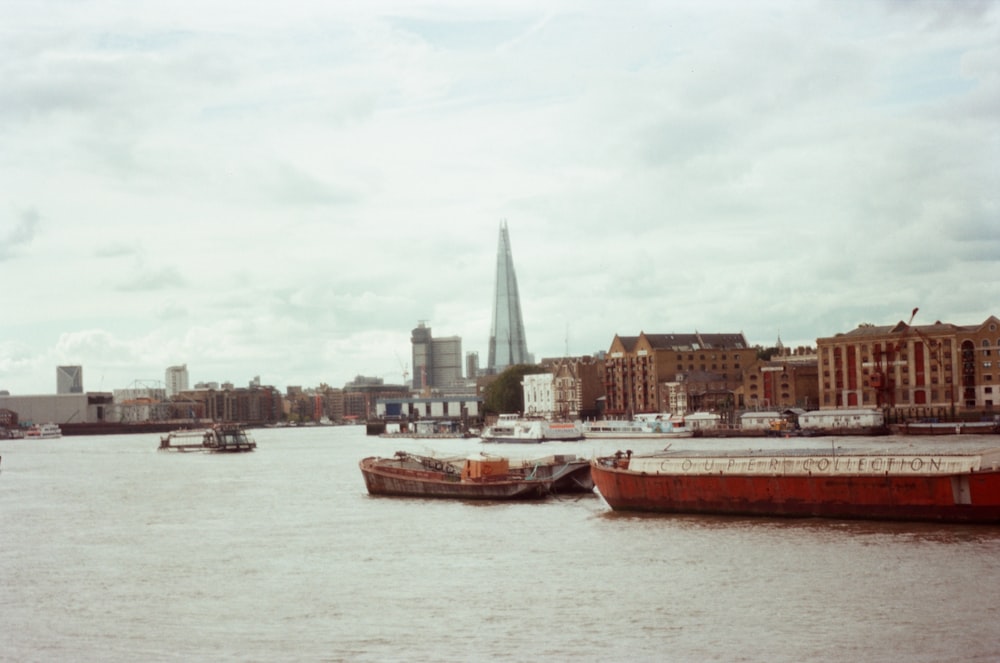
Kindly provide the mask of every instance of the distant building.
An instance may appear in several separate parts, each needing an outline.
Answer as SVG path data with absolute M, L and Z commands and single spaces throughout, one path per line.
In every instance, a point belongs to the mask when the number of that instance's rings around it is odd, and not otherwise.
M 165 377 L 166 393 L 169 398 L 173 396 L 189 389 L 189 376 L 186 364 L 168 367 L 165 372 Z
M 853 330 L 817 340 L 819 372 L 819 403 L 821 408 L 878 408 L 889 413 L 891 418 L 962 416 L 994 416 L 1000 399 L 1000 319 L 991 316 L 981 323 L 966 326 L 939 322 L 915 326 L 902 322 L 886 326 L 864 324 Z
M 166 420 L 172 417 L 172 407 L 167 401 L 165 389 L 156 387 L 136 387 L 113 390 L 113 412 L 108 417 L 114 421 L 131 423 Z
M 687 407 L 698 410 L 698 404 L 690 402 L 695 394 L 704 405 L 722 403 L 731 408 L 734 404 L 735 392 L 742 384 L 743 370 L 756 360 L 756 349 L 750 347 L 742 333 L 728 333 L 648 334 L 644 332 L 634 337 L 615 336 L 605 359 L 605 379 L 608 415 L 622 416 L 663 411 L 670 398 L 667 383 L 687 382 Z
M 489 339 L 488 372 L 497 373 L 512 365 L 533 363 L 533 358 L 528 354 L 516 276 L 514 269 L 507 224 L 502 222 L 500 228 L 491 330 Z
M 677 416 L 683 416 L 689 412 L 704 411 L 725 411 L 730 412 L 735 409 L 744 407 L 740 393 L 740 380 L 718 372 L 699 370 L 678 373 L 678 379 L 662 383 L 660 387 L 660 411 L 667 412 Z
M 547 372 L 543 373 L 524 375 L 521 384 L 523 391 L 524 415 L 552 418 L 556 410 L 554 377 L 552 373 Z
M 419 390 L 430 388 L 448 388 L 462 385 L 462 358 L 461 337 L 457 336 L 434 338 L 423 320 L 411 333 L 413 367 L 412 388 Z
M 251 388 L 213 388 L 188 390 L 178 394 L 171 404 L 173 418 L 207 419 L 219 422 L 238 422 L 253 425 L 273 423 L 281 419 L 283 402 L 279 391 L 271 385 Z
M 379 398 L 376 402 L 376 416 L 380 418 L 413 420 L 424 419 L 439 419 L 474 420 L 479 418 L 482 406 L 482 398 L 477 396 L 443 396 L 435 397 Z
M 57 394 L 79 394 L 83 393 L 83 389 L 82 366 L 57 366 Z
M 16 413 L 20 425 L 24 426 L 43 423 L 65 424 L 70 423 L 92 423 L 108 421 L 112 413 L 112 394 L 101 392 L 87 392 L 89 393 L 24 396 L 0 396 L 0 409 L 9 410 Z
M 818 383 L 818 357 L 815 351 L 810 348 L 802 348 L 792 351 L 779 346 L 780 352 L 767 360 L 758 359 L 748 367 L 743 376 L 742 404 L 745 408 L 759 410 L 764 409 L 798 407 L 805 409 L 815 409 L 819 407 Z
M 473 380 L 479 375 L 480 369 L 478 352 L 471 351 L 466 353 L 466 366 L 465 375 L 469 380 Z
M 385 385 L 383 378 L 367 377 L 357 375 L 354 380 L 346 384 L 342 391 L 343 405 L 343 420 L 366 420 L 376 416 L 376 404 L 379 399 L 406 398 L 410 395 L 405 385 Z
M 564 419 L 597 419 L 602 417 L 605 406 L 604 362 L 603 358 L 594 356 L 547 358 L 540 361 L 541 365 L 549 369 L 553 377 L 554 417 Z

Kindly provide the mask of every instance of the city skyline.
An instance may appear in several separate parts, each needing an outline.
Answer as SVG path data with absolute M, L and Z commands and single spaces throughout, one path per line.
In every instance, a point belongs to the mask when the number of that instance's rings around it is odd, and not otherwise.
M 283 6 L 189 2 L 160 6 L 40 1 L 6 6 L 0 48 L 6 76 L 0 113 L 0 278 L 5 309 L 0 318 L 0 389 L 23 394 L 52 392 L 54 366 L 84 366 L 85 389 L 101 391 L 163 376 L 164 367 L 187 364 L 192 382 L 341 385 L 362 373 L 400 384 L 414 322 L 420 320 L 487 360 L 498 222 L 506 219 L 516 242 L 517 281 L 530 350 L 536 358 L 588 354 L 605 349 L 614 335 L 695 330 L 742 333 L 754 344 L 815 345 L 816 338 L 866 324 L 895 324 L 919 306 L 917 323 L 977 323 L 995 312 L 1000 242 L 996 191 L 999 81 L 994 73 L 1000 34 L 1000 6 L 995 2 L 702 3 L 685 1 L 622 8 L 602 3 L 304 2 Z

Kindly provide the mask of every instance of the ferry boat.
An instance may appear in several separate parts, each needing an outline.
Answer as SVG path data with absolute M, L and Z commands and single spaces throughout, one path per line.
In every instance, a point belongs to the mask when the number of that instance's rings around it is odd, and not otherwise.
M 175 430 L 161 437 L 160 444 L 157 450 L 164 451 L 223 453 L 253 452 L 256 448 L 256 443 L 240 424 L 217 424 L 207 428 L 185 429 Z
M 917 453 L 825 453 L 815 450 L 768 451 L 735 453 L 670 452 L 638 457 L 626 452 L 592 460 L 591 469 L 597 490 L 613 510 L 785 517 L 824 517 L 831 518 L 986 523 L 1000 523 L 1000 447 L 976 452 Z
M 45 423 L 47 424 L 34 425 L 28 428 L 24 433 L 24 437 L 30 439 L 50 439 L 62 437 L 62 432 L 59 426 L 53 423 Z
M 590 439 L 660 439 L 693 437 L 693 431 L 686 429 L 683 420 L 677 421 L 670 419 L 669 415 L 638 415 L 630 420 L 609 419 L 583 422 L 582 431 L 585 438 Z
M 500 414 L 497 421 L 482 432 L 481 439 L 485 442 L 510 443 L 537 443 L 551 441 L 575 441 L 583 439 L 583 432 L 581 426 L 575 422 L 555 422 L 542 418 L 523 418 L 516 414 Z
M 482 500 L 507 500 L 540 499 L 552 494 L 571 493 L 592 493 L 594 485 L 592 480 L 589 461 L 572 455 L 555 455 L 533 460 L 513 460 L 503 457 L 483 454 L 467 457 L 438 458 L 398 450 L 392 458 L 369 457 L 360 461 L 359 465 L 369 494 L 375 495 Z

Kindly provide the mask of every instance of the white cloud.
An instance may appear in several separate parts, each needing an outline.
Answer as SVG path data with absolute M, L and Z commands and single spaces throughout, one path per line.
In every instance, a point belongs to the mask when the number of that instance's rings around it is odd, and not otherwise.
M 10 7 L 0 41 L 0 181 L 6 182 L 0 244 L 6 308 L 18 314 L 0 328 L 0 386 L 17 392 L 52 391 L 54 365 L 79 362 L 107 388 L 159 375 L 168 364 L 187 363 L 194 379 L 244 382 L 255 375 L 273 384 L 341 384 L 357 374 L 389 374 L 409 359 L 409 332 L 423 318 L 438 335 L 462 335 L 464 349 L 486 355 L 498 222 L 508 219 L 531 349 L 538 357 L 606 349 L 614 335 L 650 331 L 743 331 L 753 343 L 807 343 L 864 322 L 895 322 L 917 305 L 930 318 L 970 324 L 991 315 L 1000 247 L 996 220 L 998 11 L 995 3 L 741 3 L 619 7 L 598 3 L 296 3 L 292 5 L 68 3 L 44 0 Z

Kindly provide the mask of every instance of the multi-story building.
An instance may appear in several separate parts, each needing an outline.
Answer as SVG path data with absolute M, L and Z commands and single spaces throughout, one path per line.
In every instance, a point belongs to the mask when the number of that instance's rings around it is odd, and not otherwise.
M 133 423 L 168 420 L 172 412 L 170 405 L 167 401 L 165 388 L 160 387 L 140 386 L 136 385 L 127 389 L 113 389 L 114 412 L 109 414 L 109 420 Z
M 672 415 L 683 416 L 690 412 L 706 411 L 727 413 L 725 420 L 730 422 L 730 416 L 735 409 L 742 409 L 743 405 L 739 386 L 735 380 L 723 373 L 701 370 L 679 373 L 677 379 L 660 384 L 660 412 L 668 412 Z
M 864 324 L 853 330 L 830 337 L 817 339 L 819 362 L 819 403 L 822 408 L 875 407 L 887 410 L 891 419 L 915 416 L 970 416 L 994 412 L 1000 388 L 1000 320 L 991 316 L 981 323 L 966 326 L 940 322 L 916 326 L 902 322 L 887 327 Z
M 408 389 L 402 385 L 386 385 L 382 378 L 359 376 L 345 385 L 342 393 L 343 403 L 343 419 L 351 421 L 364 421 L 376 417 L 376 406 L 378 399 L 398 399 L 410 396 Z
M 741 384 L 744 369 L 756 359 L 756 350 L 748 345 L 742 333 L 695 334 L 642 334 L 634 337 L 615 336 L 605 358 L 605 384 L 608 415 L 623 416 L 660 411 L 669 396 L 665 382 L 683 382 L 689 374 L 709 373 L 716 377 L 726 391 L 735 391 Z
M 428 326 L 421 320 L 411 334 L 413 367 L 412 388 L 421 390 L 431 388 L 451 388 L 462 384 L 462 357 L 461 337 L 457 336 L 434 338 Z
M 174 366 L 168 367 L 165 372 L 165 380 L 166 396 L 171 397 L 189 389 L 189 378 L 186 364 Z
M 179 393 L 172 401 L 173 418 L 204 418 L 218 422 L 237 422 L 251 424 L 275 423 L 281 419 L 283 402 L 279 391 L 273 387 L 267 386 L 250 388 L 196 389 Z
M 529 374 L 523 376 L 521 384 L 523 390 L 524 410 L 524 415 L 551 418 L 555 414 L 556 406 L 554 387 L 554 377 L 552 373 L 546 372 L 545 373 Z
M 82 366 L 57 366 L 57 394 L 79 394 L 83 393 L 83 389 Z
M 818 384 L 818 360 L 816 352 L 810 348 L 798 348 L 794 350 L 782 347 L 779 341 L 779 352 L 768 359 L 759 359 L 748 366 L 744 373 L 742 388 L 742 407 L 755 410 L 766 409 L 779 409 L 796 407 L 804 409 L 815 409 L 819 407 Z
M 568 419 L 595 419 L 603 415 L 605 390 L 604 379 L 604 364 L 603 357 L 582 356 L 582 357 L 548 358 L 542 360 L 541 365 L 546 367 L 552 375 L 554 392 L 553 415 L 559 418 Z
M 471 381 L 478 377 L 480 372 L 479 359 L 478 352 L 470 351 L 466 353 L 465 363 L 466 361 L 465 375 Z

